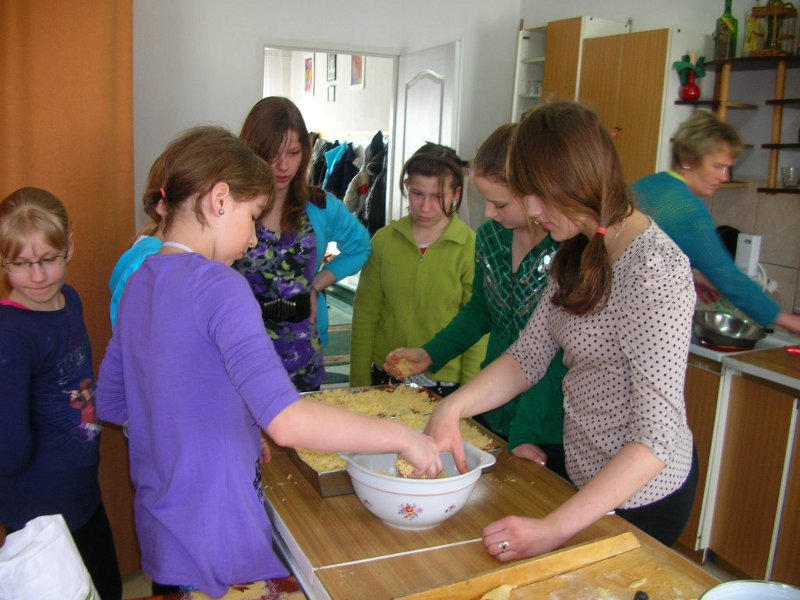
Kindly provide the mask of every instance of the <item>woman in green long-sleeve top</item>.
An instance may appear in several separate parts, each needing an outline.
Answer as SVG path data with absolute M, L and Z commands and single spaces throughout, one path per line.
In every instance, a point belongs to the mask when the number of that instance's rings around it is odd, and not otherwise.
M 401 378 L 398 361 L 404 358 L 412 363 L 412 373 L 433 372 L 468 349 L 484 335 L 489 334 L 487 353 L 482 366 L 489 364 L 500 355 L 515 341 L 537 304 L 550 276 L 550 265 L 559 245 L 528 215 L 524 198 L 514 196 L 507 187 L 505 175 L 505 159 L 515 125 L 507 124 L 497 129 L 480 147 L 473 163 L 473 175 L 476 186 L 486 200 L 486 222 L 476 232 L 476 265 L 472 297 L 447 326 L 419 348 L 399 348 L 388 355 L 383 369 Z M 478 420 L 498 435 L 508 440 L 510 449 L 516 455 L 544 465 L 565 477 L 562 438 L 563 416 L 561 380 L 566 372 L 559 353 L 541 382 L 509 403 L 478 416 Z

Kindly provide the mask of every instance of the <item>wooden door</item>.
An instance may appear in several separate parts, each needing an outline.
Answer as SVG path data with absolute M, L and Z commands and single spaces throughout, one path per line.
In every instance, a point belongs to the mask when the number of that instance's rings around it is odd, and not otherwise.
M 800 586 L 800 433 L 800 429 L 795 429 L 794 447 L 784 503 L 783 513 L 771 578 L 773 580 Z
M 47 188 L 64 202 L 75 230 L 75 254 L 69 269 L 68 283 L 76 288 L 83 302 L 84 315 L 90 337 L 95 367 L 103 356 L 110 334 L 108 279 L 115 262 L 134 239 L 133 154 L 132 0 L 86 0 L 81 3 L 32 0 L 0 3 L 0 54 L 3 64 L 0 75 L 3 92 L 0 102 L 0 136 L 3 140 L 0 164 L 0 199 L 23 185 Z M 133 521 L 132 488 L 128 473 L 127 446 L 119 428 L 106 426 L 102 435 L 101 447 L 100 484 L 115 540 L 120 567 L 124 575 L 139 570 L 139 553 Z
M 691 515 L 684 531 L 676 544 L 683 552 L 696 560 L 700 561 L 703 554 L 694 552 L 698 535 L 704 489 L 706 484 L 721 376 L 719 363 L 700 357 L 690 355 L 685 385 L 685 397 L 688 423 L 693 434 L 695 447 L 698 454 L 699 470 L 698 486 Z
M 588 39 L 583 41 L 583 61 L 580 77 L 580 90 L 579 95 L 580 101 L 596 111 L 607 128 L 611 130 L 618 125 L 617 118 L 617 100 L 621 74 L 621 64 L 623 44 L 623 35 L 615 35 Z
M 577 100 L 577 88 L 581 47 L 582 23 L 583 17 L 577 17 L 548 23 L 546 38 L 546 59 L 544 71 L 543 97 L 561 100 Z
M 665 77 L 667 70 L 667 52 L 669 41 L 669 29 L 660 29 L 622 35 L 623 47 L 620 68 L 616 117 L 620 128 L 615 139 L 627 182 L 631 183 L 656 171 L 656 167 L 664 99 Z
M 745 375 L 733 378 L 729 406 L 715 510 L 709 548 L 727 563 L 750 578 L 763 579 L 768 575 L 767 568 L 775 522 L 794 398 L 778 388 L 762 380 L 756 380 Z

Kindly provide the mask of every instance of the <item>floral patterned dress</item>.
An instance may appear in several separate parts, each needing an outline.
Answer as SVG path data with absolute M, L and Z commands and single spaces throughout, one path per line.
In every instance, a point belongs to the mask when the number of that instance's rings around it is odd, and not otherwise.
M 233 267 L 245 276 L 257 298 L 262 301 L 288 299 L 311 292 L 317 256 L 317 241 L 308 215 L 303 215 L 299 231 L 279 232 L 269 230 L 260 225 L 256 225 L 257 243 L 241 260 L 234 262 Z M 303 391 L 318 389 L 325 376 L 321 341 L 317 325 L 307 318 L 299 322 L 273 321 L 265 318 L 264 324 L 277 352 L 297 389 Z

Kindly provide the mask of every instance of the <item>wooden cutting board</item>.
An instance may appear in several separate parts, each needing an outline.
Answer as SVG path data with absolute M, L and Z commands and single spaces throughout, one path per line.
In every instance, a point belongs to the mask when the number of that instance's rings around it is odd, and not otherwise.
M 441 587 L 404 596 L 396 600 L 478 600 L 485 594 L 503 585 L 515 586 L 507 597 L 511 600 L 525 599 L 614 600 L 631 600 L 638 590 L 647 592 L 651 600 L 664 599 L 694 599 L 719 582 L 694 565 L 681 560 L 665 561 L 663 552 L 657 552 L 642 544 L 632 532 L 624 533 L 560 550 L 543 556 L 500 568 L 480 576 Z

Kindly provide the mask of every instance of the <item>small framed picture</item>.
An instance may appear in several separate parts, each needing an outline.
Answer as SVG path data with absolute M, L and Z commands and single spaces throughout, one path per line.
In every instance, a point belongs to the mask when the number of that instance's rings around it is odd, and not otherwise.
M 363 55 L 351 55 L 350 89 L 364 89 L 365 73 L 365 69 L 366 57 Z
M 336 86 L 334 85 L 329 85 L 327 89 L 327 98 L 328 102 L 335 102 L 336 92 Z
M 313 54 L 304 59 L 304 92 L 313 94 L 314 88 L 314 59 Z
M 327 53 L 327 81 L 335 81 L 337 77 L 337 71 L 336 67 L 337 63 L 337 55 L 334 53 Z

